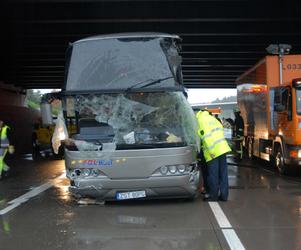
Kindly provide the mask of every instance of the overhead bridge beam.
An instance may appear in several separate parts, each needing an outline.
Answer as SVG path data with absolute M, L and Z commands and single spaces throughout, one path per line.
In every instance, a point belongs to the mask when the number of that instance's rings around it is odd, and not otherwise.
M 283 23 L 288 22 L 300 22 L 301 20 L 300 18 L 241 18 L 96 18 L 94 19 L 62 19 L 32 20 L 21 20 L 19 19 L 15 21 L 15 23 L 30 24 L 67 24 L 65 23 L 77 24 L 86 23 L 84 24 L 97 23 L 203 23 L 201 22 L 210 23 L 235 23 L 242 22 L 261 23 L 265 22 L 268 23 L 279 22 Z
M 251 67 L 252 65 L 253 64 L 243 65 L 228 65 L 224 64 L 226 65 L 219 64 L 221 65 L 209 64 L 194 64 L 190 65 L 184 64 L 181 66 L 184 68 L 208 68 L 212 67 L 229 68 L 242 68 Z
M 234 84 L 226 84 L 223 82 L 207 83 L 198 83 L 194 84 L 187 82 L 189 83 L 184 83 L 185 87 L 188 88 L 207 88 L 212 89 L 219 88 L 226 89 L 224 88 L 231 89 L 236 88 L 236 85 Z
M 216 33 L 212 32 L 212 33 L 205 32 L 203 33 L 176 33 L 180 36 L 185 37 L 197 37 L 201 36 L 201 37 L 205 36 L 208 37 L 212 36 L 217 37 L 232 36 L 236 36 L 243 37 L 241 36 L 251 37 L 249 36 L 256 37 L 261 36 L 268 37 L 272 36 L 277 37 L 290 36 L 294 37 L 297 36 L 301 36 L 301 32 L 293 32 L 287 33 L 289 32 L 274 33 L 264 32 L 266 33 L 261 32 L 255 33 L 256 32 L 251 33 L 233 32 L 226 33 L 228 32 L 220 33 Z

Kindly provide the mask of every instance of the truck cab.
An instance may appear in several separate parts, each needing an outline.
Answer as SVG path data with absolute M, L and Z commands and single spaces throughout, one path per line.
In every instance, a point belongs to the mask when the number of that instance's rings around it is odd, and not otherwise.
M 269 161 L 278 168 L 279 172 L 283 174 L 287 173 L 288 167 L 301 165 L 301 105 L 300 101 L 301 93 L 301 55 L 288 55 L 290 45 L 273 45 L 268 48 L 276 48 L 277 52 L 264 58 L 253 67 L 237 79 L 238 101 L 238 105 L 244 120 L 245 127 L 244 131 L 245 143 L 249 158 L 255 156 Z

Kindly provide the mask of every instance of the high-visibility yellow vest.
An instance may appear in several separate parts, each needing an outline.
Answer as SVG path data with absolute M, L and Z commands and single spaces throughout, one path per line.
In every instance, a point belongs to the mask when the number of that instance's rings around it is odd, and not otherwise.
M 7 139 L 7 130 L 10 129 L 7 125 L 4 125 L 1 130 L 0 139 L 3 140 Z
M 215 118 L 208 113 L 208 111 L 199 111 L 197 114 L 197 118 L 199 126 L 198 133 L 201 140 L 201 144 L 205 160 L 208 162 L 216 158 L 221 155 L 231 151 L 231 150 L 224 136 L 224 130 L 222 124 Z

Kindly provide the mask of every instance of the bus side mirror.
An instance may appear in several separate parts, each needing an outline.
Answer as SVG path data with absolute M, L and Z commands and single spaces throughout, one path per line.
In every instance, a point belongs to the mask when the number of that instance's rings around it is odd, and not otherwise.
M 40 107 L 42 119 L 42 124 L 45 126 L 52 125 L 53 123 L 52 111 L 52 107 L 51 104 L 47 103 L 41 103 Z
M 274 105 L 274 110 L 277 112 L 281 112 L 285 111 L 285 105 L 278 103 Z

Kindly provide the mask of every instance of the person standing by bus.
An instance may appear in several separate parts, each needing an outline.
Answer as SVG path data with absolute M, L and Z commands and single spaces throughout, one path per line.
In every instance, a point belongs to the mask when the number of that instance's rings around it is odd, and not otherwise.
M 231 150 L 224 136 L 224 132 L 222 124 L 214 117 L 210 115 L 208 111 L 199 111 L 197 114 L 197 119 L 199 127 L 198 132 L 201 142 L 201 146 L 206 163 L 207 171 L 207 175 L 208 189 L 209 196 L 204 198 L 204 200 L 209 201 L 215 201 L 219 200 L 223 201 L 227 201 L 228 197 L 228 177 L 226 155 Z
M 7 173 L 9 171 L 9 167 L 4 161 L 5 155 L 6 157 L 7 152 L 12 153 L 13 153 L 14 149 L 9 143 L 8 135 L 8 131 L 10 128 L 9 126 L 5 125 L 3 121 L 1 119 L 0 122 L 0 179 L 2 178 L 2 174 L 5 173 Z

